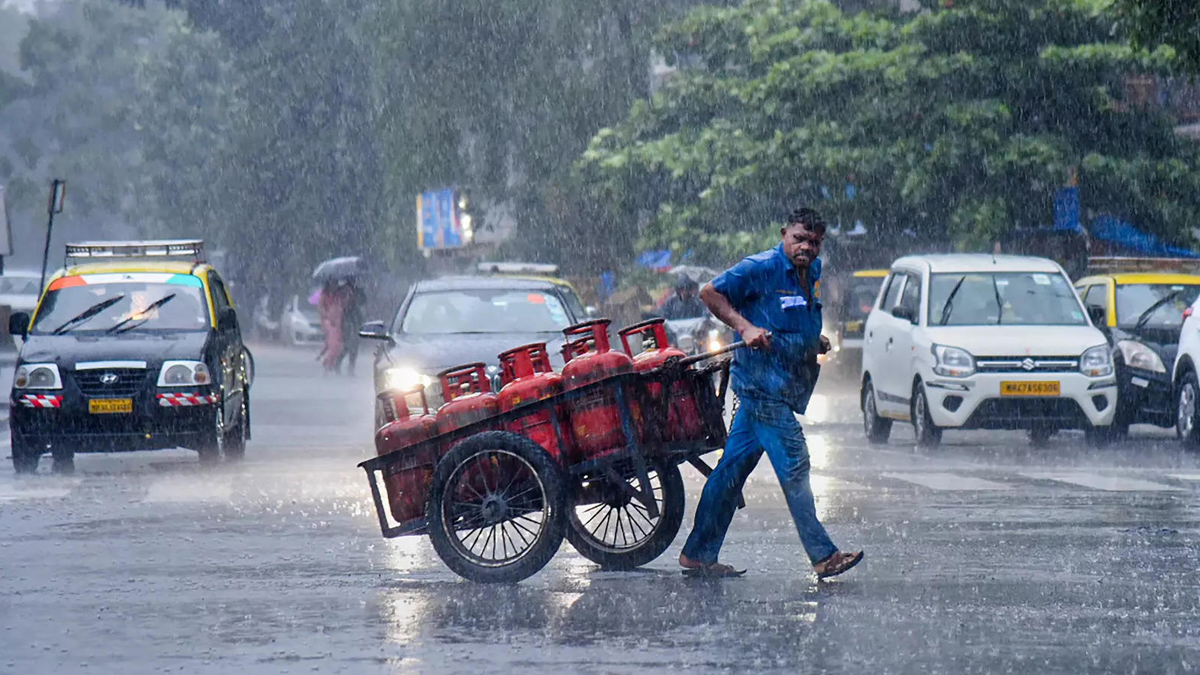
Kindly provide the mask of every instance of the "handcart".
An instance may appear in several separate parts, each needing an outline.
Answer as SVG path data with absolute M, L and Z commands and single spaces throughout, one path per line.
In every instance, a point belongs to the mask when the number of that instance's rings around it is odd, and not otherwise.
M 678 465 L 688 462 L 706 475 L 712 470 L 700 457 L 723 447 L 727 436 L 724 412 L 731 351 L 743 345 L 738 343 L 712 353 L 676 360 L 649 371 L 620 374 L 510 410 L 358 464 L 365 470 L 384 538 L 427 534 L 440 558 L 456 574 L 477 582 L 518 582 L 536 573 L 556 554 L 564 536 L 581 555 L 607 569 L 631 569 L 653 561 L 669 547 L 681 527 L 684 514 L 684 486 Z M 557 456 L 526 436 L 507 430 L 515 421 L 543 411 L 552 413 L 598 396 L 610 396 L 617 406 L 625 443 L 607 454 L 578 461 L 568 456 Z M 397 522 L 379 485 L 402 476 L 428 481 L 423 514 Z M 668 434 L 670 407 L 681 389 L 693 395 L 702 428 L 693 438 L 680 440 Z M 552 415 L 557 448 L 567 447 L 569 431 Z

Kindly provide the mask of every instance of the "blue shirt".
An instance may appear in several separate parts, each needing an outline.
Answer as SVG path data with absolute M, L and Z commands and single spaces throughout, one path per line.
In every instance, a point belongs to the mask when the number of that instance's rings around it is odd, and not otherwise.
M 740 398 L 757 400 L 780 400 L 800 414 L 804 412 L 816 381 L 815 359 L 822 327 L 821 303 L 819 297 L 820 259 L 814 259 L 809 268 L 807 283 L 802 286 L 797 269 L 784 253 L 782 243 L 773 249 L 749 256 L 713 280 L 713 287 L 729 300 L 735 309 L 753 325 L 772 332 L 770 349 L 740 349 L 735 352 L 731 374 L 731 385 Z

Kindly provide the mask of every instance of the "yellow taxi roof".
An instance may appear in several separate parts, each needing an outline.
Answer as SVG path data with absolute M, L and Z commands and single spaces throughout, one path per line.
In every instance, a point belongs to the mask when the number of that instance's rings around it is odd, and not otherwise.
M 1095 275 L 1080 280 L 1077 284 L 1093 283 L 1111 280 L 1118 285 L 1200 285 L 1200 275 L 1172 273 L 1134 272 L 1136 273 L 1123 273 Z
M 888 275 L 888 270 L 884 269 L 877 269 L 875 270 L 860 270 L 853 272 L 852 276 L 856 278 L 882 278 Z
M 189 261 L 152 261 L 125 260 L 116 261 L 80 264 L 71 266 L 60 272 L 59 276 L 75 276 L 91 274 L 137 273 L 156 273 L 189 274 L 206 270 L 209 266 Z

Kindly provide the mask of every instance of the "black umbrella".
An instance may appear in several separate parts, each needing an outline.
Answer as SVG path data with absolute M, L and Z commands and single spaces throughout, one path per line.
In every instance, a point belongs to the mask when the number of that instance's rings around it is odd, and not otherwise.
M 315 269 L 312 276 L 313 280 L 319 284 L 323 284 L 332 281 L 347 280 L 351 281 L 355 280 L 365 272 L 362 260 L 359 256 L 348 256 L 326 260 L 319 264 Z

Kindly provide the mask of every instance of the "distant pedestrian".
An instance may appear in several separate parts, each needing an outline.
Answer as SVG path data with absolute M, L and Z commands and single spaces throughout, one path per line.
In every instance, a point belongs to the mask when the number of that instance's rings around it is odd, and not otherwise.
M 821 335 L 822 322 L 819 286 L 821 262 L 818 257 L 827 227 L 818 212 L 804 208 L 794 211 L 781 231 L 782 242 L 775 248 L 746 258 L 703 287 L 700 295 L 712 313 L 738 332 L 749 348 L 737 350 L 732 366 L 732 386 L 740 401 L 722 457 L 705 484 L 695 516 L 694 527 L 678 560 L 688 574 L 734 576 L 744 573 L 718 561 L 718 556 L 734 513 L 738 494 L 765 450 L 774 468 L 802 543 L 818 578 L 844 573 L 863 559 L 863 552 L 839 552 L 818 519 L 810 483 L 810 462 L 804 435 L 795 415 L 804 413 L 817 378 L 816 356 L 829 348 L 828 340 Z

